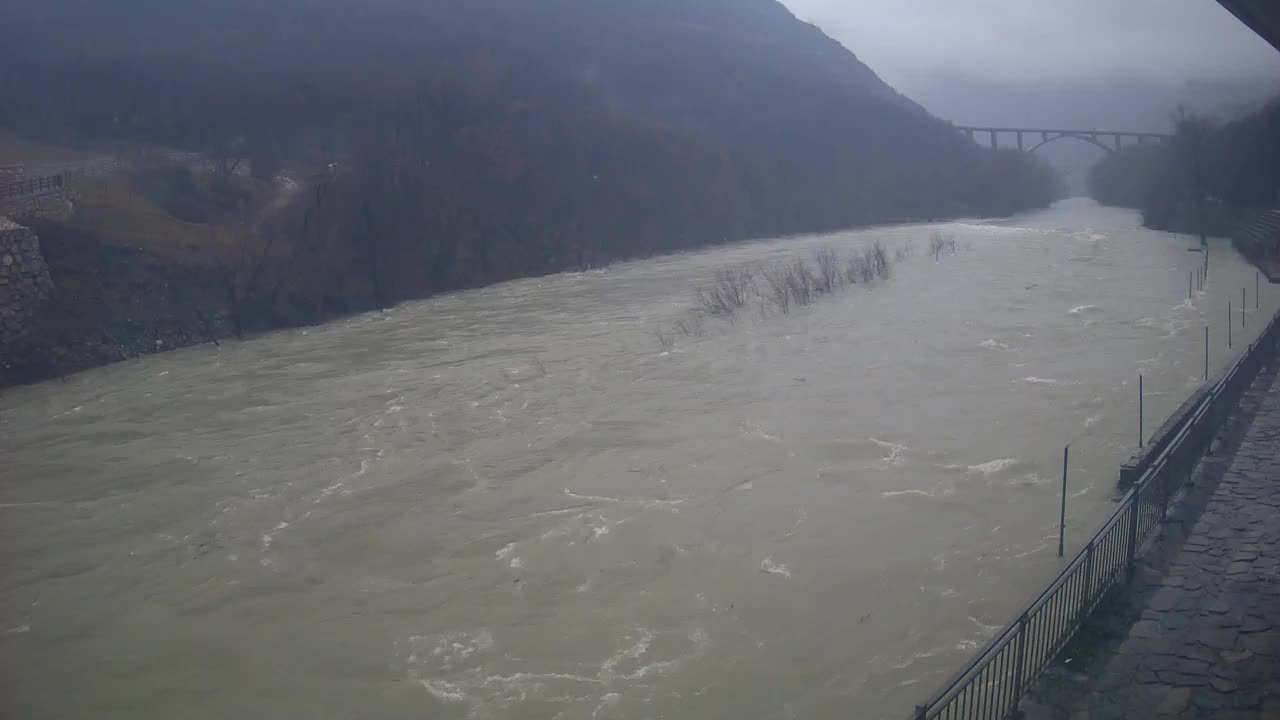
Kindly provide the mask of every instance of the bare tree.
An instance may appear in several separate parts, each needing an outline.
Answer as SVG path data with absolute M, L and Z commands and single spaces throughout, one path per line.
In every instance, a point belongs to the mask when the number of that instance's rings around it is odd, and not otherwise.
M 946 242 L 942 234 L 935 231 L 930 235 L 930 254 L 934 257 L 935 261 L 938 261 L 943 250 L 945 248 Z
M 830 293 L 843 286 L 843 279 L 839 267 L 839 259 L 835 251 L 830 248 L 825 248 L 815 253 L 815 261 L 817 268 L 815 279 L 816 289 L 821 292 Z
M 724 317 L 732 316 L 739 309 L 745 306 L 752 296 L 757 293 L 753 272 L 749 266 L 739 268 L 723 268 L 716 271 L 713 285 L 707 288 L 699 288 L 696 292 L 696 301 L 699 308 L 708 315 Z
M 1205 204 L 1205 174 L 1204 163 L 1207 140 L 1213 131 L 1213 123 L 1209 118 L 1192 113 L 1185 107 L 1179 105 L 1172 118 L 1175 134 L 1174 141 L 1184 164 L 1189 172 L 1189 191 L 1193 196 L 1193 200 L 1196 210 L 1200 243 L 1202 247 L 1207 246 Z

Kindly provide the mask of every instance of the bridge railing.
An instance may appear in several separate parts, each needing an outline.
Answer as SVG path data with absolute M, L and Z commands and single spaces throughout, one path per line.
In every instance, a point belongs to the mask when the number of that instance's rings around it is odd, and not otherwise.
M 1131 578 L 1140 546 L 1155 532 L 1177 490 L 1187 481 L 1224 418 L 1232 411 L 1280 340 L 1280 314 L 1276 315 L 1255 343 L 1213 381 L 1213 385 L 1179 427 L 1173 430 L 1174 437 L 1121 501 L 1118 508 L 1047 586 L 929 701 L 914 708 L 913 720 L 1001 720 L 1012 715 L 1034 681 L 1047 669 L 1108 591 Z
M 38 195 L 61 191 L 64 187 L 64 176 L 60 174 L 0 184 L 0 200 L 28 196 Z

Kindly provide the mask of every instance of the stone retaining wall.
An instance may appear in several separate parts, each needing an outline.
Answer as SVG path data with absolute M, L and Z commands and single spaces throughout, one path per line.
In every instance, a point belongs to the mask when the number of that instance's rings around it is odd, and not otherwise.
M 33 318 L 50 297 L 53 288 L 48 269 L 35 232 L 0 216 L 0 355 L 29 332 Z

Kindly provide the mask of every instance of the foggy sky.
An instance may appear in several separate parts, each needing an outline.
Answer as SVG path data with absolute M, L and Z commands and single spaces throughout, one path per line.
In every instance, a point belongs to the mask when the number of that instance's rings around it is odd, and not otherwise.
M 1097 79 L 1145 80 L 1169 84 L 1196 80 L 1280 75 L 1280 54 L 1212 0 L 782 0 L 797 16 L 815 24 L 849 48 L 888 82 L 911 96 L 912 85 L 923 78 L 951 74 L 1010 84 L 1077 84 Z

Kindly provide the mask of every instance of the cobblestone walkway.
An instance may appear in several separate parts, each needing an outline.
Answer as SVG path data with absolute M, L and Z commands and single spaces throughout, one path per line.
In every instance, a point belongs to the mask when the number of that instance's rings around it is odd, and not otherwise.
M 1280 720 L 1280 376 L 1271 385 L 1230 466 L 1141 616 L 1103 671 L 1081 708 L 1072 716 L 1076 720 L 1117 720 L 1121 718 L 1210 718 L 1228 720 Z

